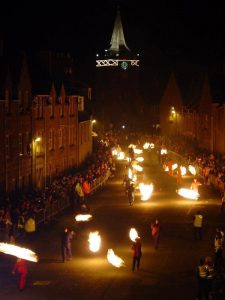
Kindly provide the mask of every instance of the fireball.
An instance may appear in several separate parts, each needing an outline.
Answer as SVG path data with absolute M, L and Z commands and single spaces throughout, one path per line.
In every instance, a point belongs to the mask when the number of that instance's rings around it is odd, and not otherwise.
M 135 240 L 138 236 L 138 233 L 136 229 L 135 228 L 131 228 L 129 232 L 129 236 L 132 241 L 135 242 Z
M 114 254 L 114 251 L 112 249 L 108 249 L 107 255 L 107 259 L 109 263 L 110 263 L 114 266 L 118 268 L 124 266 L 125 264 L 123 260 L 121 258 Z
M 182 188 L 177 191 L 179 195 L 183 197 L 188 199 L 197 200 L 199 197 L 200 196 L 199 193 L 191 189 L 183 188 Z
M 153 190 L 153 184 L 148 184 L 140 183 L 139 186 L 140 191 L 141 195 L 141 200 L 145 201 L 149 199 L 151 197 Z
M 88 214 L 79 214 L 75 216 L 75 220 L 78 222 L 83 221 L 89 221 L 92 217 L 92 215 Z
M 98 231 L 94 231 L 96 232 L 90 232 L 89 235 L 89 240 L 88 238 L 89 245 L 89 249 L 93 252 L 98 252 L 100 248 L 101 242 L 101 238 Z
M 193 175 L 195 176 L 196 175 L 196 171 L 195 167 L 194 167 L 191 165 L 189 165 L 188 168 L 189 172 Z
M 36 262 L 38 261 L 38 258 L 34 251 L 29 250 L 31 249 L 24 248 L 14 245 L 6 243 L 0 243 L 0 252 L 4 252 L 3 253 L 12 255 L 17 257 L 18 258 L 24 259 L 29 261 Z

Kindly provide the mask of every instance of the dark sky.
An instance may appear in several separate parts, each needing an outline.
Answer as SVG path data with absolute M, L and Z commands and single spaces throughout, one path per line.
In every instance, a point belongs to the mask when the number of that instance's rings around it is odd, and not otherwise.
M 1 6 L 0 18 L 1 30 L 5 38 L 15 42 L 15 47 L 21 46 L 20 38 L 29 48 L 36 47 L 57 47 L 66 48 L 76 52 L 85 54 L 108 46 L 111 36 L 117 2 L 120 3 L 122 19 L 126 41 L 130 48 L 145 51 L 153 45 L 159 47 L 163 50 L 168 51 L 175 51 L 194 55 L 194 52 L 209 53 L 216 50 L 219 53 L 224 45 L 225 35 L 225 3 L 220 5 L 214 3 L 219 1 L 196 0 L 164 1 L 160 0 L 154 1 L 134 1 L 130 0 L 114 1 L 110 0 L 98 1 L 84 1 L 80 2 L 76 0 L 72 1 L 49 1 L 35 0 L 29 1 L 25 0 L 15 1 L 8 0 L 5 5 Z
M 225 49 L 225 4 L 215 4 L 223 1 L 196 0 L 140 1 L 125 0 L 117 1 L 110 0 L 90 1 L 66 1 L 49 1 L 35 0 L 29 1 L 25 0 L 15 1 L 8 0 L 5 5 L 1 4 L 0 17 L 0 31 L 6 42 L 15 50 L 22 48 L 26 50 L 41 49 L 43 48 L 70 52 L 82 62 L 94 61 L 95 54 L 109 46 L 115 18 L 117 4 L 119 3 L 126 42 L 130 49 L 139 52 L 148 62 L 148 57 L 152 55 L 153 48 L 169 58 L 182 57 L 187 63 L 190 59 L 203 64 L 224 57 Z

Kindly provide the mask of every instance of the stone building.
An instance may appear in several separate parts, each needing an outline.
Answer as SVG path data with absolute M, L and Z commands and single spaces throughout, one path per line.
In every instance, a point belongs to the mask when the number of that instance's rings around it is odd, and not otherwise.
M 37 61 L 37 57 L 30 57 L 24 55 L 12 59 L 8 59 L 6 64 L 2 64 L 0 112 L 1 124 L 0 162 L 2 167 L 0 173 L 0 185 L 1 193 L 11 193 L 19 191 L 25 191 L 31 188 L 36 188 L 41 189 L 49 185 L 54 177 L 77 168 L 92 152 L 92 141 L 91 132 L 92 128 L 91 117 L 89 113 L 85 112 L 85 102 L 91 99 L 86 99 L 86 95 L 90 93 L 91 90 L 79 93 L 76 88 L 74 78 L 72 73 L 73 69 L 71 57 L 67 55 L 50 55 L 51 61 L 46 61 L 41 55 Z M 60 68 L 57 69 L 57 61 L 60 57 Z

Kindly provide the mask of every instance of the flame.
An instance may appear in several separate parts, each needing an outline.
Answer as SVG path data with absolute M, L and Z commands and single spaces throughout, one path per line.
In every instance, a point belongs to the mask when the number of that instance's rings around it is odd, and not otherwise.
M 167 154 L 167 149 L 161 149 L 161 155 Z
M 125 153 L 121 151 L 117 154 L 117 160 L 121 160 L 125 159 Z
M 150 143 L 150 148 L 152 149 L 156 148 L 155 147 L 154 143 Z
M 118 153 L 116 149 L 113 149 L 112 151 L 112 155 L 115 156 L 117 156 Z
M 12 255 L 17 257 L 23 259 L 34 262 L 37 262 L 38 260 L 38 258 L 34 251 L 29 250 L 31 249 L 24 248 L 14 245 L 6 243 L 0 243 L 0 252 L 4 252 L 3 253 Z
M 89 249 L 93 252 L 98 252 L 100 248 L 101 242 L 101 238 L 98 231 L 94 231 L 96 232 L 90 232 L 89 235 L 89 240 L 88 238 L 89 245 Z
M 138 181 L 137 180 L 137 176 L 138 175 L 134 174 L 132 180 L 134 182 Z
M 110 263 L 114 266 L 118 268 L 123 266 L 125 265 L 123 260 L 121 258 L 114 254 L 114 251 L 112 249 L 108 249 L 107 255 L 107 259 L 109 263 Z
M 179 195 L 185 198 L 191 199 L 193 200 L 197 200 L 199 197 L 200 196 L 199 193 L 191 189 L 183 188 L 182 188 L 177 191 Z
M 143 149 L 148 149 L 150 146 L 151 145 L 147 142 L 143 145 Z
M 178 168 L 178 164 L 176 163 L 172 165 L 172 170 L 174 170 Z
M 143 162 L 144 160 L 144 158 L 142 157 L 138 157 L 135 159 L 139 162 Z
M 92 215 L 88 214 L 79 214 L 75 216 L 75 219 L 77 222 L 82 221 L 89 221 L 92 217 Z
M 142 183 L 140 183 L 139 186 L 140 191 L 141 195 L 141 200 L 145 201 L 149 199 L 151 197 L 153 190 L 153 184 L 149 184 L 149 185 Z
M 139 154 L 143 153 L 143 150 L 135 148 L 134 151 L 135 154 Z
M 131 144 L 127 147 L 130 148 L 134 148 L 135 149 L 137 147 L 135 146 L 137 145 Z
M 189 165 L 188 168 L 189 172 L 193 175 L 195 176 L 196 175 L 196 171 L 195 167 L 194 167 L 191 165 Z
M 182 176 L 186 175 L 187 171 L 186 167 L 182 166 L 180 166 L 181 174 Z
M 133 175 L 132 171 L 129 167 L 128 172 L 128 179 L 129 177 L 132 181 Z
M 129 236 L 132 241 L 134 242 L 137 237 L 138 237 L 138 233 L 136 229 L 135 228 L 131 228 L 129 232 Z
M 143 171 L 143 167 L 139 166 L 141 165 L 135 164 L 131 167 L 134 167 L 132 168 L 139 172 L 142 172 Z

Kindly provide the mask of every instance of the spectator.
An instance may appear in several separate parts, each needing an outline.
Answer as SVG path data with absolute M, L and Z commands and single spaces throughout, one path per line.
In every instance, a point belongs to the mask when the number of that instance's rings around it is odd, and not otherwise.
M 223 257 L 223 238 L 221 232 L 218 230 L 216 233 L 216 235 L 214 241 L 215 257 L 214 263 L 216 271 L 217 270 L 218 270 L 222 267 Z
M 26 239 L 27 237 L 28 242 L 32 242 L 33 241 L 33 237 L 36 230 L 36 224 L 34 214 L 30 215 L 26 221 L 24 226 L 26 234 Z
M 225 203 L 225 191 L 223 191 L 221 199 L 221 213 L 225 212 L 224 211 Z
M 207 299 L 208 290 L 207 287 L 207 269 L 205 263 L 205 259 L 201 258 L 199 264 L 197 268 L 197 273 L 198 291 L 198 298 L 196 299 L 200 300 Z

